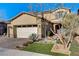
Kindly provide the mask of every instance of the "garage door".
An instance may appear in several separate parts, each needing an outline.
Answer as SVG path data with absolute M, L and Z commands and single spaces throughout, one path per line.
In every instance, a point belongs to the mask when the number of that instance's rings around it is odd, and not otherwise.
M 28 38 L 32 33 L 36 33 L 37 35 L 37 27 L 18 27 L 17 30 L 17 38 Z

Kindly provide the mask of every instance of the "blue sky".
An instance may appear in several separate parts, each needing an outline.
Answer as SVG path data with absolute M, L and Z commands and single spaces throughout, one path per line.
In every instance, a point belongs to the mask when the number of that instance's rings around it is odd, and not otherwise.
M 9 20 L 13 17 L 20 13 L 21 12 L 30 12 L 31 10 L 29 6 L 31 5 L 32 7 L 32 11 L 41 11 L 40 6 L 40 4 L 32 3 L 0 3 L 0 19 L 5 20 Z M 77 3 L 67 3 L 63 4 L 65 8 L 67 8 L 72 9 L 70 10 L 74 13 L 77 13 L 77 9 L 79 8 L 79 4 Z M 54 10 L 56 8 L 60 7 L 60 4 L 54 3 L 55 4 L 51 3 L 52 4 L 48 3 L 46 4 L 42 4 L 41 3 L 42 7 L 45 7 L 41 9 L 44 10 L 42 11 L 51 9 Z

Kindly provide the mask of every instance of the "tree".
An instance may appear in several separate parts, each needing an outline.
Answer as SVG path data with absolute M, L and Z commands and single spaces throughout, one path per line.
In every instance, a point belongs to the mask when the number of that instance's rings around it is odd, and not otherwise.
M 65 34 L 63 34 L 65 39 L 66 40 L 67 40 L 66 46 L 68 47 L 66 48 L 70 48 L 71 43 L 75 36 L 76 33 L 77 35 L 76 31 L 79 27 L 79 16 L 78 16 L 74 14 L 70 13 L 71 14 L 66 14 L 64 18 L 62 20 L 62 26 L 63 32 L 61 32 Z
M 78 28 L 79 30 L 79 16 L 76 15 L 71 13 L 70 14 L 66 14 L 62 19 L 61 25 L 62 23 L 62 28 L 60 29 L 60 33 L 57 34 L 55 33 L 54 32 L 51 28 L 50 30 L 59 38 L 60 41 L 64 46 L 65 47 L 69 49 L 72 42 L 72 41 L 76 35 L 79 35 Z

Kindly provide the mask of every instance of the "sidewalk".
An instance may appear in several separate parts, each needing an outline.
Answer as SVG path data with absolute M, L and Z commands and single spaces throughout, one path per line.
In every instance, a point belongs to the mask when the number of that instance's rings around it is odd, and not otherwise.
M 37 53 L 25 51 L 16 50 L 12 49 L 2 48 L 0 48 L 0 56 L 51 56 L 49 55 L 48 55 Z

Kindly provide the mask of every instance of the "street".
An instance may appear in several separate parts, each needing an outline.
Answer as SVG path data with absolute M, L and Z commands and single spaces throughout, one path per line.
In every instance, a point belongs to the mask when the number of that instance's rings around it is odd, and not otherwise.
M 49 55 L 43 54 L 31 52 L 26 51 L 22 51 L 13 49 L 1 48 L 0 49 L 0 56 L 51 56 Z

